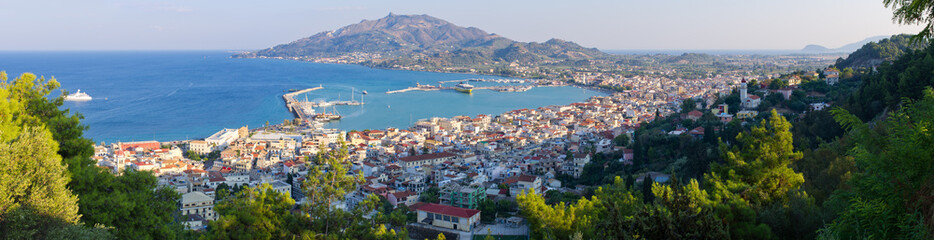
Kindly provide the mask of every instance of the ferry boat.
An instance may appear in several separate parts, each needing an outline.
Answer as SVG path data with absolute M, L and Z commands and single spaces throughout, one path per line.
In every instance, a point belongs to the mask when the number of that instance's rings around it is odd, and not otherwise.
M 92 97 L 87 94 L 82 92 L 81 92 L 79 88 L 75 93 L 65 96 L 64 100 L 67 101 L 88 101 L 92 100 Z
M 465 93 L 472 93 L 474 86 L 466 83 L 464 82 L 460 82 L 462 83 L 457 84 L 454 89 L 457 91 Z

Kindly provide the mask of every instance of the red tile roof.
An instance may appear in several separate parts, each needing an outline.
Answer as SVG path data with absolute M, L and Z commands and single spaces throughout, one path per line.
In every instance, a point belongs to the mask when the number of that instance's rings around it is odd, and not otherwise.
M 417 208 L 417 210 L 445 215 L 453 216 L 463 218 L 469 218 L 475 215 L 480 214 L 481 211 L 472 209 L 461 208 L 452 206 L 430 203 L 424 205 Z

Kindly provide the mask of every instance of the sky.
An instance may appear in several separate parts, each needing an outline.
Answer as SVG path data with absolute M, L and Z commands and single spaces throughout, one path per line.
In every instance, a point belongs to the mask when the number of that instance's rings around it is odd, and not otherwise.
M 0 0 L 0 50 L 252 50 L 266 48 L 369 19 L 378 19 L 390 14 L 426 14 L 443 19 L 460 26 L 471 26 L 515 40 L 542 42 L 552 38 L 558 38 L 605 50 L 628 49 L 693 49 L 799 49 L 811 43 L 833 48 L 875 36 L 918 32 L 922 27 L 914 25 L 901 25 L 893 23 L 891 9 L 884 6 L 881 0 L 624 0 L 593 1 L 589 0 L 556 1 L 548 0 L 519 1 L 487 0 L 456 1 L 442 0 L 409 1 L 363 0 L 71 0 Z

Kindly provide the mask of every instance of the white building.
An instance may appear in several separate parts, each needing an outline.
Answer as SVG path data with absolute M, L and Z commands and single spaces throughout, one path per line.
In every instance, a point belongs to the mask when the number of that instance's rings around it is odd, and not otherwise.
M 189 150 L 196 152 L 194 153 L 203 154 L 207 154 L 211 152 L 213 148 L 212 147 L 208 142 L 200 140 L 189 141 Z
M 235 141 L 239 138 L 239 134 L 238 129 L 226 129 L 226 128 L 218 132 L 205 139 L 205 141 L 212 147 L 212 151 L 216 150 L 219 151 L 225 149 L 230 143 Z

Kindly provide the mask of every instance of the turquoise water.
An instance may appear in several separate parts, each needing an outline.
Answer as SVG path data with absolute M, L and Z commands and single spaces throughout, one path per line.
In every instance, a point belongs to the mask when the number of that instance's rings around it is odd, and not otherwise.
M 84 123 L 91 127 L 84 134 L 98 142 L 150 140 L 164 141 L 203 138 L 221 129 L 248 125 L 253 128 L 262 126 L 265 122 L 278 123 L 294 117 L 285 107 L 281 96 L 289 89 L 302 89 L 322 85 L 324 89 L 307 93 L 308 100 L 350 100 L 352 87 L 358 90 L 353 99 L 360 100 L 359 90 L 367 90 L 369 94 L 364 97 L 365 106 L 337 106 L 336 110 L 344 116 L 343 120 L 325 126 L 347 130 L 376 129 L 390 127 L 408 128 L 415 120 L 436 116 L 441 117 L 484 114 L 496 115 L 511 110 L 577 102 L 602 93 L 571 87 L 545 87 L 517 93 L 476 90 L 471 95 L 450 91 L 413 92 L 385 94 L 387 90 L 403 89 L 419 83 L 437 85 L 437 81 L 477 78 L 499 78 L 490 76 L 375 69 L 353 65 L 325 64 L 269 59 L 232 59 L 225 51 L 77 52 L 0 52 L 0 70 L 6 71 L 12 78 L 23 72 L 32 72 L 40 76 L 55 77 L 70 92 L 80 89 L 95 98 L 88 102 L 66 102 L 65 107 L 85 115 Z

